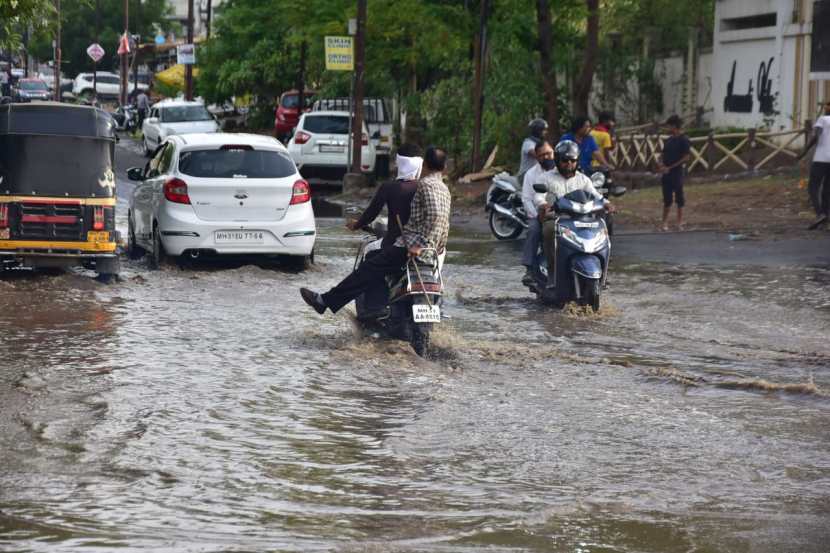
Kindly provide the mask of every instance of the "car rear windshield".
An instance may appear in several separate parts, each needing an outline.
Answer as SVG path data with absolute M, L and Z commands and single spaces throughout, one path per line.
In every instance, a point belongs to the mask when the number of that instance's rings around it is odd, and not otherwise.
M 303 129 L 309 132 L 314 133 L 345 134 L 349 134 L 349 121 L 348 117 L 342 116 L 306 116 Z
M 190 106 L 182 106 L 168 107 L 161 109 L 161 121 L 167 123 L 201 121 L 212 120 L 211 116 L 204 106 L 198 105 L 192 105 Z
M 298 107 L 299 103 L 299 94 L 285 94 L 282 98 L 281 105 L 282 103 L 282 107 L 289 109 L 294 109 Z M 305 94 L 304 99 L 305 107 L 310 107 L 313 102 L 313 95 L 309 94 Z
M 39 81 L 22 81 L 20 84 L 20 88 L 23 90 L 29 90 L 33 91 L 38 90 L 47 90 L 48 88 L 45 82 Z
M 279 152 L 263 150 L 231 149 L 185 151 L 180 155 L 179 164 L 179 172 L 191 176 L 203 178 L 281 178 L 293 175 L 296 171 L 295 165 L 288 155 Z

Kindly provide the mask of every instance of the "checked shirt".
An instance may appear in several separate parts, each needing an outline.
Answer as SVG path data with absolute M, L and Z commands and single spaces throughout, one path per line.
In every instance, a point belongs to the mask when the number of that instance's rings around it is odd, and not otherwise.
M 450 193 L 439 172 L 428 175 L 420 180 L 411 204 L 411 212 L 409 220 L 404 226 L 402 236 L 396 240 L 395 245 L 401 247 L 419 246 L 423 248 L 435 248 L 439 254 L 445 249 L 449 230 L 449 226 L 451 199 Z

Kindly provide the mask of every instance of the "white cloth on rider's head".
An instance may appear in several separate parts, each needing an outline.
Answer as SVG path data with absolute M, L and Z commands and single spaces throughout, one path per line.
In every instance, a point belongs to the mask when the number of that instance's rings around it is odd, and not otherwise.
M 607 202 L 595 188 L 590 178 L 578 171 L 571 178 L 566 178 L 555 169 L 548 184 L 549 189 L 545 199 L 550 206 L 559 198 L 575 190 L 583 190 L 592 195 L 597 199 L 602 199 L 604 203 Z
M 545 171 L 538 163 L 527 171 L 524 176 L 522 186 L 522 200 L 526 213 L 529 218 L 533 218 L 537 217 L 538 211 L 538 206 L 545 202 L 545 194 L 536 192 L 533 188 L 533 184 L 542 183 L 550 185 L 555 169 Z
M 418 156 L 409 157 L 398 155 L 396 155 L 397 176 L 397 180 L 416 180 L 419 178 L 421 169 L 423 162 L 423 158 Z

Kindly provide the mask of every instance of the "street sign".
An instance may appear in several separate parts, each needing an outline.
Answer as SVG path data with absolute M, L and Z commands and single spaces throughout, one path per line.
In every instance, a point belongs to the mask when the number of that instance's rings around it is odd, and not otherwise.
M 93 43 L 88 47 L 86 51 L 89 56 L 93 61 L 97 63 L 104 56 L 105 52 L 103 48 L 97 43 Z
M 340 71 L 352 71 L 354 66 L 353 43 L 353 38 L 349 36 L 325 36 L 325 62 L 327 70 Z
M 183 44 L 177 46 L 177 63 L 185 65 L 192 65 L 196 64 L 195 44 Z

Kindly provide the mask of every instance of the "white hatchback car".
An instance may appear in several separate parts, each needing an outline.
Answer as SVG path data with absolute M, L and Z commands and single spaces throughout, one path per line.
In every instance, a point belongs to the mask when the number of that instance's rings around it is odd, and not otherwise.
M 129 254 L 135 259 L 147 251 L 150 255 L 151 266 L 157 268 L 165 256 L 186 256 L 194 259 L 202 255 L 229 254 L 284 254 L 296 268 L 305 268 L 312 262 L 316 228 L 309 185 L 300 175 L 284 146 L 274 138 L 260 135 L 215 133 L 171 136 L 157 149 L 145 168 L 130 168 L 127 177 L 138 182 L 130 199 L 128 216 Z
M 349 113 L 341 111 L 316 111 L 303 114 L 287 146 L 289 152 L 305 178 L 315 178 L 326 181 L 340 181 L 348 170 L 350 155 L 348 151 L 349 141 Z M 361 154 L 361 171 L 371 179 L 375 168 L 376 152 L 371 141 L 364 121 Z
M 172 99 L 159 101 L 151 107 L 148 117 L 142 123 L 144 153 L 148 158 L 168 136 L 192 133 L 213 133 L 219 131 L 219 126 L 214 117 L 201 102 Z

